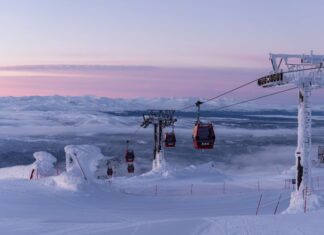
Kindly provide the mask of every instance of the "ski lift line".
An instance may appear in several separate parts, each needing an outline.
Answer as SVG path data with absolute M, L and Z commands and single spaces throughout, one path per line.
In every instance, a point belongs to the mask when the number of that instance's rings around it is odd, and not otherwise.
M 221 94 L 206 100 L 207 101 L 204 101 L 200 104 L 203 104 L 219 98 L 235 91 L 251 84 L 256 82 L 259 79 L 255 79 L 255 80 L 249 82 L 241 85 L 237 87 L 225 92 Z
M 222 97 L 233 92 L 242 88 L 256 82 L 257 81 L 259 80 L 257 79 L 255 79 L 251 81 L 241 85 L 235 88 L 229 90 L 214 97 L 208 99 L 204 101 L 200 101 L 200 105 L 201 105 L 205 103 L 207 103 L 211 101 Z M 182 111 L 184 110 L 192 107 L 196 107 L 196 104 L 192 104 L 194 105 L 189 105 L 184 107 L 184 108 L 177 110 L 178 111 Z
M 136 135 L 134 134 L 138 134 L 137 133 L 141 128 L 141 126 L 138 126 L 134 132 L 133 134 Z
M 133 137 L 126 138 L 128 139 L 125 141 L 129 143 L 130 141 L 135 139 L 134 135 L 138 133 L 141 128 L 141 126 L 139 126 L 134 130 L 136 131 L 132 132 Z
M 247 100 L 246 100 L 236 103 L 229 105 L 224 106 L 216 109 L 216 110 L 220 110 L 228 108 L 234 106 L 241 104 L 246 103 L 257 100 L 265 98 L 279 94 L 293 90 L 297 89 L 299 87 L 294 87 L 292 88 L 291 88 L 283 90 L 276 92 L 261 96 Z
M 240 89 L 245 87 L 253 83 L 258 81 L 259 79 L 259 78 L 243 84 L 235 88 L 229 90 L 214 97 L 208 99 L 204 101 L 201 101 L 200 105 L 201 104 L 207 103 L 213 100 L 215 100 L 233 92 Z M 312 70 L 323 69 L 323 64 L 322 64 L 318 67 L 314 67 L 301 69 L 292 71 L 288 71 L 282 72 L 282 74 L 291 73 L 306 71 Z M 196 104 L 191 104 L 193 105 L 189 105 L 175 111 L 182 111 L 189 108 L 196 107 Z

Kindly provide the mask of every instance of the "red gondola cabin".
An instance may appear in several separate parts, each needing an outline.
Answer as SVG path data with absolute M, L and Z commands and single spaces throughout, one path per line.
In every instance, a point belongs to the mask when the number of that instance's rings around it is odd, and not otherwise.
M 127 168 L 129 174 L 130 173 L 134 173 L 135 169 L 133 164 L 129 164 Z
M 127 149 L 125 155 L 125 159 L 127 163 L 133 163 L 135 158 L 134 151 L 132 150 Z
M 108 177 L 112 177 L 113 173 L 113 169 L 110 167 L 108 167 L 107 172 Z
M 164 143 L 165 147 L 175 147 L 176 143 L 176 137 L 174 132 L 169 132 L 171 133 L 165 133 L 164 139 Z
M 193 145 L 195 149 L 212 149 L 214 145 L 215 141 L 215 135 L 212 123 L 207 123 L 197 122 L 194 127 L 193 132 Z

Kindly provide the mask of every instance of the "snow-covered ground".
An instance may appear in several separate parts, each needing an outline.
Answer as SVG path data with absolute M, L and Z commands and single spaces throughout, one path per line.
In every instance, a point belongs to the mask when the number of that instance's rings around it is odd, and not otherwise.
M 0 228 L 1 234 L 172 234 L 311 234 L 323 234 L 324 226 L 322 222 L 324 211 L 322 197 L 324 193 L 324 169 L 319 168 L 314 170 L 314 193 L 320 197 L 317 208 L 307 209 L 307 213 L 291 214 L 284 213 L 288 207 L 292 190 L 292 185 L 285 185 L 285 179 L 291 178 L 291 170 L 279 175 L 256 175 L 252 173 L 243 175 L 228 175 L 218 170 L 212 162 L 197 166 L 192 166 L 181 169 L 166 169 L 162 172 L 149 172 L 142 175 L 131 177 L 118 177 L 108 180 L 87 181 L 63 171 L 60 175 L 33 180 L 29 180 L 23 175 L 19 175 L 19 167 L 0 170 L 0 207 Z M 257 206 L 262 194 L 258 215 L 256 215 Z M 275 216 L 274 214 L 280 194 L 280 202 Z M 26 171 L 26 167 L 22 167 L 21 171 Z

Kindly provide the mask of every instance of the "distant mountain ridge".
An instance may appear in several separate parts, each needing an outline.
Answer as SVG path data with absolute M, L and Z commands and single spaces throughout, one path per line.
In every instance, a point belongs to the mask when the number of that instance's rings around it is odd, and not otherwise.
M 202 98 L 193 97 L 175 98 L 174 97 L 168 98 L 164 97 L 152 98 L 137 98 L 129 99 L 113 98 L 90 96 L 60 96 L 56 95 L 54 96 L 36 96 L 14 97 L 0 97 L 0 109 L 3 110 L 28 111 L 102 111 L 106 112 L 113 111 L 113 112 L 120 111 L 131 111 L 153 109 L 181 109 L 188 106 L 193 105 L 193 107 L 183 110 L 184 111 L 194 111 L 195 109 L 194 105 L 197 100 L 205 100 Z M 252 102 L 232 107 L 225 110 L 238 110 L 245 111 L 254 110 L 252 111 L 273 109 L 278 110 L 296 110 L 297 106 L 264 105 L 256 104 Z M 207 103 L 202 106 L 202 110 L 217 110 L 217 108 L 232 104 L 238 102 L 238 100 L 221 98 Z M 316 106 L 313 110 L 324 110 L 322 106 Z

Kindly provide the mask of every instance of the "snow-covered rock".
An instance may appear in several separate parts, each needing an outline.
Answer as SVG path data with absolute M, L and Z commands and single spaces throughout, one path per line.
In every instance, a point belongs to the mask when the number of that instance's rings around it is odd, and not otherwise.
M 46 177 L 56 175 L 55 163 L 57 162 L 57 159 L 51 154 L 47 152 L 43 151 L 38 151 L 40 152 L 35 152 L 33 155 L 36 160 L 33 164 L 34 167 L 33 168 L 38 170 L 38 172 L 39 176 L 44 177 Z
M 101 152 L 100 148 L 90 145 L 69 145 L 64 148 L 66 155 L 66 171 L 68 175 L 75 177 L 80 177 L 86 180 L 92 180 L 96 179 L 96 173 L 98 162 L 106 158 Z

